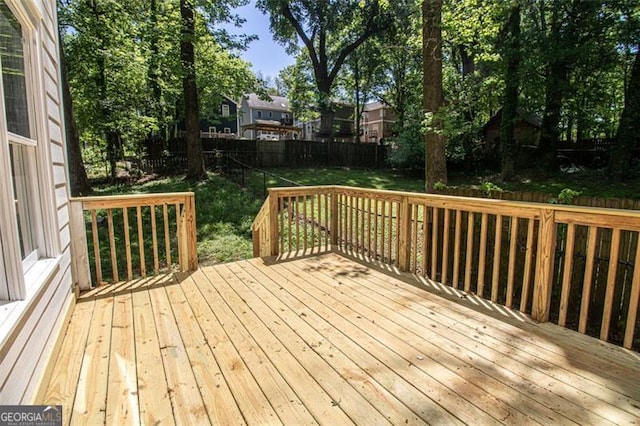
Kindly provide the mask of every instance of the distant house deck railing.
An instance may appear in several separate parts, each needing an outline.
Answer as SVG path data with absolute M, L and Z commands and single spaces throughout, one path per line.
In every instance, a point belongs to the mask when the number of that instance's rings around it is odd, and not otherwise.
M 176 193 L 108 196 L 74 198 L 70 199 L 70 214 L 73 260 L 73 264 L 80 289 L 85 290 L 97 285 L 176 271 L 185 271 L 197 269 L 195 209 L 195 197 L 192 192 Z
M 536 321 L 549 321 L 632 348 L 638 348 L 638 304 L 640 296 L 640 211 L 580 207 L 373 190 L 338 186 L 269 189 L 270 194 L 252 227 L 254 238 L 254 256 L 269 256 L 334 249 L 357 254 L 440 282 L 531 315 Z

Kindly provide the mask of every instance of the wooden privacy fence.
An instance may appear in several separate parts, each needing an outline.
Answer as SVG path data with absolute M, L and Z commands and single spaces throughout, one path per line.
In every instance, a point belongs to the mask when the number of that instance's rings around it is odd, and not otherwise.
M 254 256 L 264 256 L 325 250 L 337 250 L 361 255 L 440 282 L 531 315 L 536 321 L 549 321 L 632 348 L 638 348 L 638 304 L 640 296 L 640 211 L 620 210 L 396 192 L 336 186 L 321 187 L 273 188 L 252 228 L 254 233 Z
M 70 212 L 73 258 L 73 263 L 81 290 L 89 289 L 92 285 L 97 285 L 176 271 L 197 270 L 198 263 L 196 247 L 195 199 L 194 193 L 177 193 L 88 197 L 70 199 Z

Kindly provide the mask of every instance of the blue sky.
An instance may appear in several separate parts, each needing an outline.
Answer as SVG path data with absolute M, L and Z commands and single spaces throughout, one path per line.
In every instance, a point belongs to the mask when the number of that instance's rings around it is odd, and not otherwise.
M 253 65 L 254 72 L 261 71 L 265 77 L 270 76 L 275 78 L 280 70 L 286 66 L 294 63 L 294 59 L 285 53 L 285 47 L 275 42 L 269 29 L 269 18 L 255 7 L 255 1 L 252 0 L 248 5 L 236 9 L 237 14 L 246 20 L 242 28 L 228 27 L 227 29 L 233 34 L 254 34 L 258 36 L 258 40 L 252 42 L 247 50 L 241 53 L 242 57 Z

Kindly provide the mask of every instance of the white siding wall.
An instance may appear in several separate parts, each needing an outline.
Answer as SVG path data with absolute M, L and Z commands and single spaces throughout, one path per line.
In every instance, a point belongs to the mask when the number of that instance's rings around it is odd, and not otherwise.
M 67 313 L 73 304 L 72 281 L 70 263 L 70 247 L 67 180 L 62 121 L 57 22 L 55 0 L 38 0 L 34 2 L 43 15 L 38 37 L 41 48 L 42 69 L 38 70 L 40 74 L 41 84 L 46 94 L 43 102 L 46 107 L 46 143 L 50 146 L 51 164 L 39 166 L 47 168 L 55 183 L 55 193 L 51 195 L 55 199 L 62 256 L 53 276 L 37 293 L 30 301 L 23 314 L 0 349 L 0 404 L 32 403 L 59 334 L 64 327 Z

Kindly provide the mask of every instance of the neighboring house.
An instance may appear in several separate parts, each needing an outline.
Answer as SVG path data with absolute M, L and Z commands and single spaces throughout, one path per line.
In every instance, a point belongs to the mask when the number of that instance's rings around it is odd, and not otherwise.
M 224 95 L 217 111 L 214 110 L 213 119 L 206 119 L 200 120 L 200 128 L 202 136 L 211 138 L 226 137 L 239 138 L 240 135 L 239 130 L 239 108 L 237 102 Z
M 539 141 L 542 122 L 541 118 L 535 115 L 525 113 L 519 109 L 517 112 L 517 119 L 514 125 L 514 137 L 517 146 L 537 146 Z M 499 152 L 500 146 L 500 129 L 502 118 L 502 108 L 483 126 L 483 134 L 486 144 L 486 150 L 489 152 Z
M 292 138 L 300 132 L 299 128 L 294 126 L 294 120 L 289 101 L 286 97 L 276 96 L 270 96 L 269 100 L 261 99 L 256 93 L 243 95 L 239 117 L 241 137 L 246 137 L 250 139 L 269 139 Z
M 360 142 L 378 143 L 385 138 L 392 136 L 393 129 L 395 122 L 395 115 L 391 107 L 382 102 L 377 101 L 365 105 L 361 120 L 361 131 Z
M 202 138 L 231 138 L 236 139 L 240 137 L 239 128 L 239 108 L 237 103 L 227 96 L 223 96 L 221 101 L 216 110 L 211 112 L 210 118 L 200 118 L 199 123 L 200 133 Z M 176 129 L 175 136 L 184 136 L 186 128 L 184 120 L 180 120 L 177 124 Z M 207 111 L 202 111 L 201 117 L 207 116 Z
M 65 147 L 62 111 L 56 0 L 0 0 L 0 103 L 0 238 L 0 381 L 0 404 L 31 404 L 36 398 L 36 390 L 44 377 L 58 337 L 65 329 L 66 320 L 74 305 L 73 283 L 71 268 L 69 212 Z

